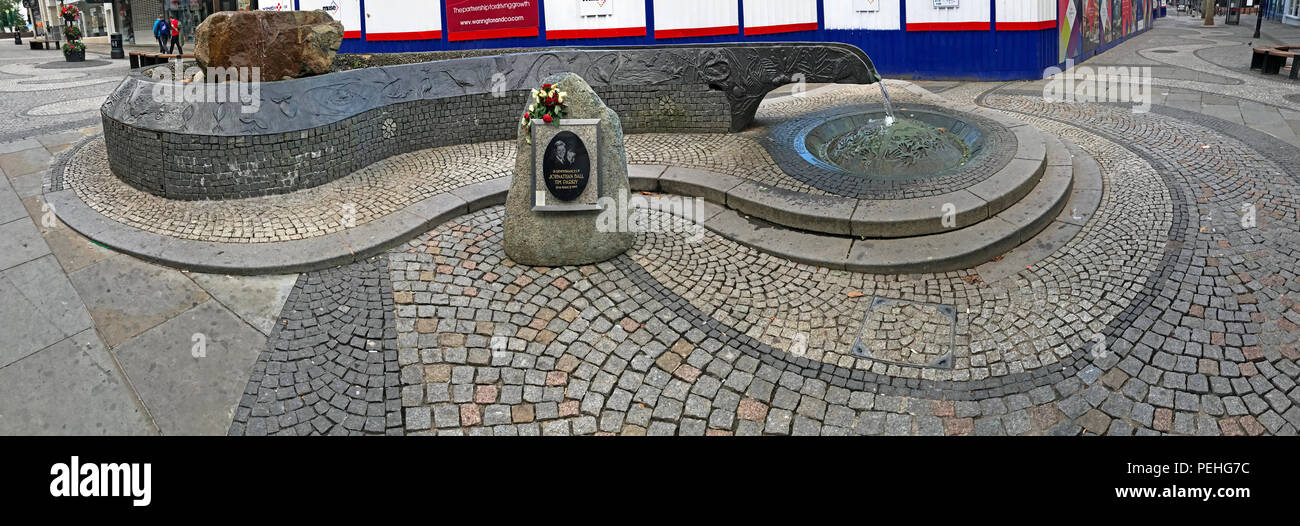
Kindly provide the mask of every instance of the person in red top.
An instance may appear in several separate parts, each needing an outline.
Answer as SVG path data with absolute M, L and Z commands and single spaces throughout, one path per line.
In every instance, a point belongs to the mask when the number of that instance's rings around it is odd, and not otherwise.
M 175 18 L 171 18 L 169 22 L 171 39 L 170 44 L 168 49 L 168 53 L 172 53 L 172 49 L 176 49 L 176 54 L 183 54 L 183 48 L 181 40 L 180 25 L 179 21 Z

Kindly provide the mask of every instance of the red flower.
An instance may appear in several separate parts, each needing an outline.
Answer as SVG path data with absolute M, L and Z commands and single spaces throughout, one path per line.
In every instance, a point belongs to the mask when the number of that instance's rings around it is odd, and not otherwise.
M 549 84 L 543 84 L 542 87 L 543 90 L 550 90 L 552 86 L 552 85 L 548 83 Z
M 543 116 L 543 121 L 546 123 L 551 123 L 552 119 L 551 115 L 547 114 Z
M 524 114 L 524 118 L 527 119 L 531 118 L 530 112 L 527 112 Z

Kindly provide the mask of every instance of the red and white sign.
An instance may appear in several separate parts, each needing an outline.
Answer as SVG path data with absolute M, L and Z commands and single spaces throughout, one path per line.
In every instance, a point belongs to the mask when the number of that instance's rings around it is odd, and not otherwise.
M 538 36 L 539 14 L 538 0 L 446 0 L 446 13 L 448 40 L 455 41 L 482 39 Z
M 298 0 L 298 9 L 304 11 L 323 10 L 344 26 L 344 38 L 361 38 L 361 21 L 359 0 Z
M 583 7 L 588 0 L 584 0 L 580 3 L 573 0 L 544 0 L 547 39 L 600 38 L 643 36 L 647 33 L 646 22 L 645 2 L 641 0 L 604 0 L 608 14 L 600 16 L 588 16 L 589 11 L 584 11 Z
M 745 25 L 744 35 L 755 35 L 801 31 L 818 30 L 817 5 L 816 0 L 745 0 L 743 4 Z
M 737 0 L 654 0 L 655 38 L 675 38 L 720 35 L 731 35 L 739 33 L 739 4 Z
M 906 0 L 906 31 L 966 31 L 989 30 L 991 26 L 991 4 L 987 0 L 959 2 L 957 7 L 937 7 L 935 0 Z M 1036 1 L 1038 0 L 1014 0 L 1018 2 Z
M 1055 0 L 996 0 L 995 8 L 997 18 L 995 29 L 1001 31 L 1023 31 L 1052 29 L 1057 27 L 1057 5 Z
M 441 38 L 442 20 L 439 2 L 399 0 L 366 0 L 366 26 L 365 41 L 418 40 L 433 40 Z

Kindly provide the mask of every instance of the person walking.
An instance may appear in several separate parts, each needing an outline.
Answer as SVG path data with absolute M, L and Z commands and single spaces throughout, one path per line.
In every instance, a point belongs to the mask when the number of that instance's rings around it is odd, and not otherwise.
M 160 14 L 153 25 L 153 33 L 159 44 L 160 49 L 160 53 L 166 52 L 166 47 L 170 40 L 170 31 L 168 28 L 166 23 Z
M 167 53 L 171 53 L 173 49 L 177 49 L 176 54 L 183 54 L 183 47 L 181 41 L 180 23 L 177 19 L 173 18 L 169 22 L 170 28 L 171 44 L 169 45 Z

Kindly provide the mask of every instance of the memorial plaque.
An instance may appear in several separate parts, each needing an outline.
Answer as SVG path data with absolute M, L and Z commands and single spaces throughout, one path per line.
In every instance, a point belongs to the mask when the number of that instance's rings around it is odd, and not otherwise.
M 555 125 L 536 122 L 531 126 L 532 139 L 533 171 L 532 185 L 533 195 L 532 209 L 536 211 L 562 211 L 601 210 L 598 201 L 600 196 L 599 157 L 599 119 L 560 119 Z
M 574 133 L 566 130 L 559 133 L 551 140 L 544 152 L 542 177 L 546 187 L 552 196 L 564 202 L 573 201 L 579 197 L 587 186 L 590 174 L 590 161 L 586 147 L 582 140 Z

